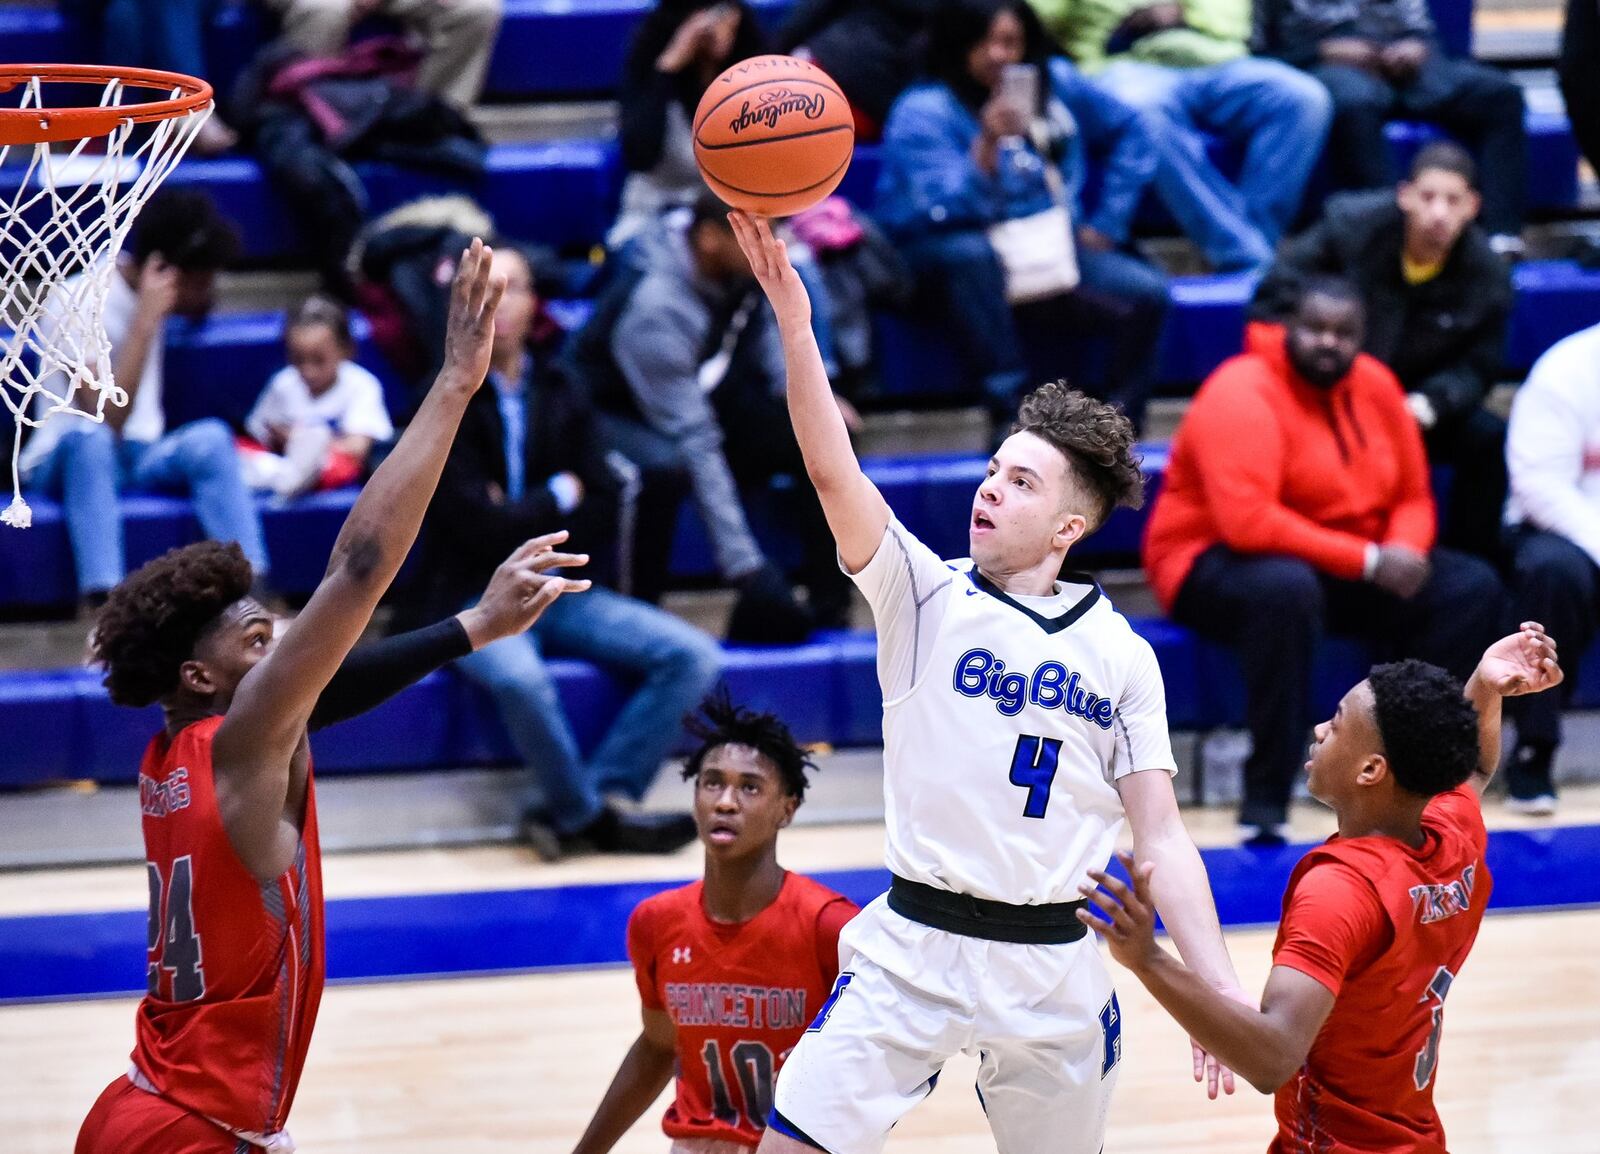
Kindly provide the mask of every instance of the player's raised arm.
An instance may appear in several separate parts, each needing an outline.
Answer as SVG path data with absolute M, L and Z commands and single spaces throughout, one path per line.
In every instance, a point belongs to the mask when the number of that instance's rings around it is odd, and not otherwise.
M 492 344 L 494 317 L 505 281 L 490 279 L 490 251 L 476 239 L 460 261 L 452 289 L 444 364 L 418 413 L 393 452 L 368 481 L 335 541 L 326 575 L 300 615 L 289 626 L 272 652 L 241 680 L 213 744 L 218 799 L 229 838 L 244 864 L 260 877 L 275 877 L 292 863 L 299 831 L 283 818 L 291 790 L 291 760 L 300 761 L 297 789 L 304 790 L 303 759 L 294 758 L 317 700 L 361 634 L 416 537 L 466 406 L 485 378 Z
M 810 324 L 812 307 L 805 288 L 791 265 L 783 241 L 773 237 L 768 220 L 735 211 L 728 216 L 753 272 L 771 302 L 782 337 L 786 367 L 788 407 L 793 428 L 804 458 L 809 478 L 816 490 L 846 569 L 856 573 L 873 558 L 892 515 L 886 501 L 861 469 L 849 439 L 847 427 L 829 383 Z
M 1518 632 L 1501 639 L 1489 647 L 1465 687 L 1464 694 L 1477 710 L 1479 721 L 1479 767 L 1469 781 L 1481 796 L 1496 771 L 1500 760 L 1503 698 L 1540 692 L 1559 686 L 1565 675 L 1558 662 L 1556 644 L 1537 622 L 1523 622 Z

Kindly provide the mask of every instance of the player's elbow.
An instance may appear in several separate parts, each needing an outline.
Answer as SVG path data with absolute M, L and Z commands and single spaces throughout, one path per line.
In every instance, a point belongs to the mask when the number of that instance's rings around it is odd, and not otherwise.
M 1257 1048 L 1247 1068 L 1238 1068 L 1235 1072 L 1243 1077 L 1260 1093 L 1270 1095 L 1293 1079 L 1304 1063 L 1307 1054 L 1287 1039 L 1274 1039 Z

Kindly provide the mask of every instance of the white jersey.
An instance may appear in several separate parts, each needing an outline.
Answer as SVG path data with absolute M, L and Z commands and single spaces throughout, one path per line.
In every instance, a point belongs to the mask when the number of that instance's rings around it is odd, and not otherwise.
M 980 575 L 969 560 L 943 561 L 893 519 L 873 559 L 853 577 L 873 608 L 879 637 L 878 670 L 884 698 L 887 866 L 900 877 L 979 898 L 1018 904 L 1074 902 L 1088 869 L 1106 866 L 1125 815 L 1114 781 L 1138 770 L 1176 772 L 1167 725 L 1163 682 L 1154 654 L 1089 576 L 1067 575 L 1051 597 L 1008 596 Z

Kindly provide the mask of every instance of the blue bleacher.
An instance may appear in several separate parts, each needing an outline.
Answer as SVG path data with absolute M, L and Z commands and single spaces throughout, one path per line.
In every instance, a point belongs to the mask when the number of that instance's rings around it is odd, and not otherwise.
M 35 672 L 0 677 L 0 719 L 13 731 L 25 726 L 32 739 L 0 747 L 0 791 L 77 778 L 120 785 L 133 782 L 143 746 L 162 724 L 160 709 L 130 710 L 112 705 L 90 669 Z M 317 735 L 313 740 L 319 773 L 326 775 L 515 764 L 512 749 L 486 695 L 449 670 L 433 675 L 367 715 Z M 838 632 L 794 648 L 728 650 L 727 679 L 735 698 L 756 708 L 776 710 L 788 720 L 800 740 L 846 747 L 881 744 L 881 703 L 875 669 L 875 642 L 871 634 Z M 1242 724 L 1245 692 L 1232 655 L 1168 621 L 1139 619 L 1134 627 L 1151 642 L 1163 670 L 1170 724 L 1178 731 Z M 620 690 L 610 679 L 584 663 L 562 660 L 551 662 L 566 712 L 585 750 L 593 748 L 621 705 Z M 1325 644 L 1316 671 L 1314 693 L 1316 710 L 1329 713 L 1345 690 L 1364 675 L 1369 657 L 1362 646 L 1345 640 Z M 1576 708 L 1600 708 L 1600 648 L 1589 653 L 1573 701 Z
M 491 99 L 512 100 L 552 99 L 610 95 L 620 81 L 628 40 L 653 0 L 504 0 L 504 17 L 487 76 L 486 93 Z M 0 5 L 0 53 L 7 61 L 64 62 L 90 58 L 89 38 L 51 5 L 21 6 Z M 270 23 L 249 0 L 226 0 L 215 5 L 204 39 L 212 82 L 223 92 L 271 33 Z M 1471 43 L 1472 4 L 1461 0 L 1431 0 L 1440 41 L 1451 54 L 1469 55 Z M 765 28 L 775 31 L 789 11 L 791 0 L 749 0 Z

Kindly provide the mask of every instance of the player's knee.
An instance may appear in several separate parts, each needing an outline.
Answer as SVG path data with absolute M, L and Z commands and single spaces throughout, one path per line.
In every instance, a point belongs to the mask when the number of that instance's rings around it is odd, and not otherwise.
M 62 454 L 68 468 L 92 468 L 98 466 L 114 469 L 116 458 L 116 448 L 115 435 L 109 427 L 103 424 L 95 424 L 70 431 L 62 437 L 55 451 Z
M 222 420 L 214 418 L 206 418 L 194 422 L 183 429 L 185 453 L 195 465 L 209 469 L 217 469 L 231 466 L 236 459 L 237 453 L 233 432 Z
M 1276 622 L 1284 620 L 1312 620 L 1321 616 L 1324 597 L 1321 584 L 1313 567 L 1299 558 L 1274 557 L 1262 559 L 1254 568 L 1249 579 L 1251 596 L 1260 606 L 1264 618 Z

